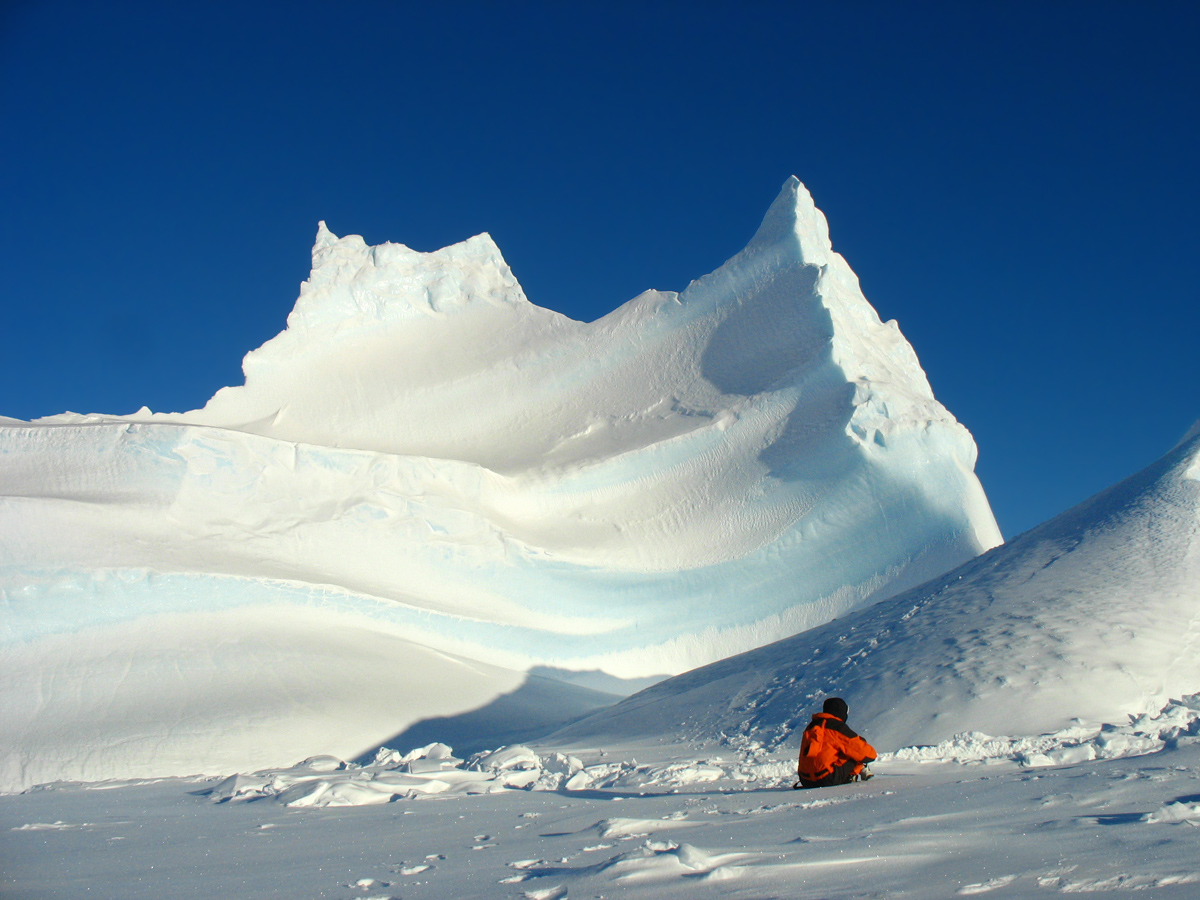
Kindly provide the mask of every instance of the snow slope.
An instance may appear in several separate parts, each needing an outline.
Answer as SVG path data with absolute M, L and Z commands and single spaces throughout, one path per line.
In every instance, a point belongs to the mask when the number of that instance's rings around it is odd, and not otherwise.
M 882 750 L 943 741 L 981 744 L 980 735 L 1029 735 L 1075 729 L 1077 738 L 1105 724 L 1159 711 L 1169 700 L 1200 690 L 1200 426 L 1198 422 L 1180 444 L 1155 464 L 1050 521 L 924 585 L 816 629 L 664 681 L 557 734 L 551 741 L 559 744 L 668 735 L 701 738 L 723 735 L 775 744 L 795 739 L 825 695 L 841 695 L 850 702 L 851 724 Z
M 831 250 L 825 219 L 794 178 L 785 185 L 748 248 L 680 294 L 648 291 L 595 323 L 578 323 L 530 303 L 486 234 L 430 254 L 319 231 L 311 271 L 285 331 L 245 358 L 246 385 L 220 390 L 201 411 L 120 416 L 66 414 L 28 423 L 0 419 L 0 729 L 7 734 L 0 786 L 43 780 L 226 770 L 286 762 L 302 751 L 352 757 L 429 717 L 463 714 L 530 687 L 532 667 L 638 679 L 675 673 L 806 629 L 940 574 L 1001 541 L 973 467 L 976 447 L 967 431 L 934 399 L 912 349 L 892 322 L 881 323 L 844 260 Z M 597 698 L 572 689 L 562 699 L 563 714 L 596 708 Z

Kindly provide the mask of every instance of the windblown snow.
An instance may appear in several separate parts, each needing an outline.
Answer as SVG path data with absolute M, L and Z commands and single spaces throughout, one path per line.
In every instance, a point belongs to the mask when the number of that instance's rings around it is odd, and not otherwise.
M 0 420 L 1 789 L 52 780 L 245 771 L 326 752 L 350 760 L 429 720 L 486 709 L 548 728 L 612 702 L 620 682 L 675 674 L 817 626 L 924 582 L 999 544 L 1001 538 L 974 469 L 976 450 L 970 435 L 935 399 L 911 347 L 893 322 L 880 322 L 843 258 L 832 251 L 825 220 L 800 182 L 791 179 L 745 250 L 680 293 L 647 291 L 596 322 L 580 323 L 530 303 L 487 234 L 429 254 L 318 230 L 310 276 L 282 333 L 244 358 L 245 385 L 221 389 L 201 411 Z
M 1185 438 L 1158 462 L 1044 524 L 926 584 L 812 630 L 659 683 L 555 736 L 561 746 L 602 736 L 607 741 L 666 736 L 750 740 L 773 746 L 795 742 L 824 695 L 840 695 L 849 701 L 852 721 L 880 750 L 931 744 L 929 758 L 980 754 L 1031 758 L 1052 747 L 1066 755 L 1046 758 L 1062 763 L 1096 758 L 1127 738 L 1114 732 L 1113 723 L 1142 720 L 1137 735 L 1197 728 L 1166 715 L 1172 704 L 1200 689 L 1200 425 L 1198 421 Z M 1043 736 L 1032 740 L 992 739 L 994 735 Z M 1153 723 L 1160 712 L 1171 724 Z

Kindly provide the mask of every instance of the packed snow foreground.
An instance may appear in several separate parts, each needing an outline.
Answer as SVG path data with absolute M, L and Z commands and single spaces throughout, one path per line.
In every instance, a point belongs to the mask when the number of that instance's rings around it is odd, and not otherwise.
M 289 768 L 231 775 L 202 793 L 217 803 L 268 799 L 293 809 L 362 806 L 442 796 L 488 794 L 511 790 L 572 792 L 581 791 L 678 791 L 718 782 L 732 782 L 733 789 L 786 788 L 796 781 L 795 764 L 754 741 L 728 742 L 704 757 L 642 764 L 635 758 L 602 759 L 594 752 L 578 755 L 514 745 L 474 754 L 470 760 L 457 759 L 448 745 L 436 743 L 404 752 L 382 747 L 371 762 L 361 766 L 327 756 L 307 759 Z M 1156 714 L 1133 717 L 1123 724 L 1107 723 L 1098 729 L 1078 726 L 1039 736 L 995 737 L 980 733 L 964 733 L 936 745 L 912 747 L 881 754 L 876 769 L 893 762 L 1014 763 L 1028 769 L 1149 755 L 1181 744 L 1200 744 L 1200 693 L 1172 701 Z
M 551 727 L 612 703 L 631 688 L 801 632 L 925 582 L 1001 542 L 974 468 L 976 450 L 970 435 L 934 398 L 914 353 L 893 322 L 880 322 L 845 261 L 831 249 L 825 219 L 798 180 L 784 186 L 747 249 L 679 294 L 650 290 L 592 324 L 577 322 L 530 303 L 486 234 L 430 254 L 319 230 L 310 274 L 284 332 L 245 357 L 245 386 L 221 389 L 202 410 L 176 414 L 59 415 L 30 423 L 0 419 L 0 572 L 4 645 L 0 660 L 0 789 L 47 781 L 255 770 L 320 753 L 348 759 L 466 720 L 478 740 Z

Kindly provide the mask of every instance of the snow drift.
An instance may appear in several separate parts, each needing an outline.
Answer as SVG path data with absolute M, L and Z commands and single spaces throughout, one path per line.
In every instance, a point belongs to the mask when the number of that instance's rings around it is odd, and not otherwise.
M 284 332 L 245 357 L 245 386 L 221 389 L 203 409 L 181 414 L 61 415 L 29 423 L 0 419 L 0 567 L 5 649 L 0 669 L 0 728 L 8 737 L 0 782 L 250 768 L 291 761 L 298 751 L 352 757 L 424 718 L 473 710 L 528 684 L 530 667 L 638 678 L 675 673 L 790 635 L 924 581 L 1001 542 L 976 475 L 973 439 L 934 398 L 909 343 L 871 309 L 802 184 L 787 182 L 747 249 L 681 293 L 648 291 L 596 322 L 580 323 L 529 303 L 487 234 L 430 254 L 318 231 L 311 272 Z
M 1200 421 L 1178 446 L 1155 464 L 1050 521 L 924 585 L 813 630 L 664 681 L 554 736 L 559 743 L 658 736 L 666 730 L 683 737 L 753 739 L 774 746 L 797 736 L 826 695 L 840 695 L 850 700 L 850 722 L 881 750 L 944 741 L 979 744 L 983 735 L 1032 735 L 1057 731 L 1078 739 L 1105 724 L 1150 715 L 1200 688 Z

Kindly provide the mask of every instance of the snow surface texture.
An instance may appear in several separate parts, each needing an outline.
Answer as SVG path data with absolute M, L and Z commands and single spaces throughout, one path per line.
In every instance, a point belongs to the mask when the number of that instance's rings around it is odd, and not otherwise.
M 560 744 L 671 734 L 698 739 L 717 734 L 753 739 L 772 745 L 796 740 L 825 695 L 841 695 L 849 701 L 851 724 L 881 750 L 944 741 L 979 745 L 988 735 L 1086 734 L 1103 723 L 1159 711 L 1169 700 L 1200 689 L 1200 426 L 1198 422 L 1181 443 L 1155 464 L 1016 539 L 924 585 L 813 630 L 664 681 L 555 735 Z M 1036 753 L 1036 739 L 1025 748 Z
M 473 795 L 515 790 L 572 792 L 602 790 L 686 790 L 700 784 L 732 781 L 736 785 L 775 788 L 792 786 L 796 778 L 796 765 L 790 755 L 782 759 L 755 741 L 729 741 L 722 755 L 641 765 L 634 759 L 584 759 L 578 756 L 516 745 L 479 753 L 467 762 L 454 756 L 451 747 L 437 742 L 405 753 L 381 747 L 371 764 L 359 766 L 331 757 L 311 758 L 287 769 L 229 776 L 206 793 L 215 803 L 269 798 L 287 807 L 310 808 L 374 805 L 400 800 L 426 799 L 438 795 Z M 994 737 L 979 733 L 964 734 L 932 746 L 914 746 L 881 755 L 874 769 L 885 769 L 890 762 L 1016 763 L 1029 769 L 1152 754 L 1167 748 L 1200 743 L 1200 693 L 1169 703 L 1157 713 L 1132 717 L 1124 724 L 1105 724 L 1097 730 L 1075 727 L 1040 736 Z M 606 823 L 606 838 L 620 828 L 639 833 L 623 819 L 620 824 Z
M 0 798 L 0 832 L 5 850 L 0 892 L 7 900 L 210 898 L 317 897 L 356 900 L 545 900 L 632 896 L 646 900 L 786 897 L 798 900 L 862 900 L 887 896 L 945 900 L 982 894 L 1036 900 L 1060 894 L 1128 892 L 1149 900 L 1192 900 L 1200 889 L 1200 739 L 1195 708 L 1175 703 L 1140 733 L 1160 739 L 1147 755 L 1119 754 L 1064 766 L 1030 768 L 996 756 L 959 764 L 893 756 L 875 764 L 876 777 L 867 783 L 799 793 L 790 789 L 795 746 L 780 754 L 749 746 L 698 757 L 686 743 L 639 763 L 614 746 L 606 758 L 579 758 L 514 746 L 465 764 L 438 744 L 405 754 L 383 753 L 378 761 L 360 769 L 326 757 L 287 769 L 222 779 L 51 786 Z M 1165 723 L 1191 721 L 1187 734 Z M 1130 732 L 1134 723 L 1105 733 Z
M 428 717 L 462 714 L 529 687 L 531 667 L 639 679 L 675 673 L 796 633 L 941 574 L 1002 540 L 974 471 L 973 439 L 934 398 L 909 343 L 869 307 L 804 186 L 791 179 L 745 250 L 680 294 L 648 291 L 595 323 L 579 323 L 530 303 L 486 234 L 430 254 L 318 231 L 312 270 L 284 332 L 245 358 L 246 385 L 221 389 L 203 409 L 182 414 L 62 415 L 27 423 L 0 419 L 0 576 L 4 650 L 0 670 L 1 788 L 55 779 L 191 773 L 280 764 L 300 752 L 355 757 Z M 570 684 L 557 699 L 560 722 L 603 704 Z

